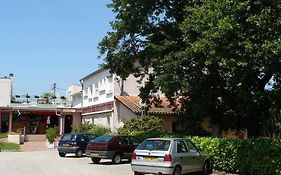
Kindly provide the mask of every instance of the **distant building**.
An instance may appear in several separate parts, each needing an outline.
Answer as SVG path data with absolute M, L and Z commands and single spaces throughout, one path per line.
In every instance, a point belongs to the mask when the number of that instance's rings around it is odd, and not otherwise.
M 45 99 L 38 96 L 31 96 L 27 94 L 22 96 L 16 95 L 16 99 L 12 99 L 13 89 L 13 75 L 11 74 L 7 77 L 1 77 L 0 80 L 0 133 L 25 131 L 26 136 L 25 140 L 31 140 L 31 138 L 39 139 L 38 138 L 45 140 L 46 129 L 50 127 L 58 126 L 60 130 L 60 134 L 72 132 L 72 126 L 77 126 L 81 125 L 81 109 L 73 108 L 68 104 L 66 99 L 59 98 L 55 103 L 51 103 L 41 102 Z M 73 92 L 76 91 L 74 87 Z
M 12 96 L 13 86 L 12 88 L 13 82 L 13 74 L 9 74 L 9 76 L 5 77 L 0 77 L 0 106 L 10 106 L 12 100 Z
M 68 99 L 71 106 L 71 107 L 76 108 L 81 108 L 82 106 L 82 85 L 72 85 L 68 88 L 67 93 L 67 99 Z

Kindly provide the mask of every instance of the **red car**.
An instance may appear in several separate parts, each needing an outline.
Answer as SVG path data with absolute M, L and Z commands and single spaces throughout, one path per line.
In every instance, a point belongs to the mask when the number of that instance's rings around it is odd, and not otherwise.
M 118 135 L 105 135 L 97 138 L 92 142 L 90 142 L 87 146 L 86 152 L 86 156 L 91 158 L 94 164 L 95 163 L 99 163 L 101 159 L 111 159 L 113 163 L 117 164 L 121 163 L 122 159 L 127 159 L 131 161 L 132 154 L 136 147 L 141 143 L 137 138 L 132 136 Z

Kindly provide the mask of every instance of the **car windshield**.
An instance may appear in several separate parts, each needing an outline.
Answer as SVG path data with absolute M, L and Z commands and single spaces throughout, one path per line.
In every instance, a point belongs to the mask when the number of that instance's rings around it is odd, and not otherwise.
M 164 151 L 168 151 L 168 150 L 170 146 L 171 141 L 169 140 L 147 140 L 143 142 L 143 143 L 138 146 L 136 150 L 151 150 Z
M 99 142 L 103 143 L 108 142 L 112 140 L 113 136 L 101 136 L 97 138 L 93 141 L 95 142 Z
M 68 135 L 64 135 L 61 139 L 61 141 L 75 141 L 76 139 L 76 135 L 70 134 L 66 134 Z

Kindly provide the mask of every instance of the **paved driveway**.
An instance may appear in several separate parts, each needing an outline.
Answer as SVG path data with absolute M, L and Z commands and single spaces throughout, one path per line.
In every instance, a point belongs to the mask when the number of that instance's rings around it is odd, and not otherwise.
M 125 163 L 118 165 L 113 165 L 108 161 L 102 160 L 100 164 L 93 164 L 91 159 L 85 157 L 81 158 L 76 158 L 73 156 L 67 156 L 64 158 L 59 157 L 56 150 L 50 151 L 42 151 L 20 152 L 0 152 L 0 174 L 7 175 L 76 175 L 74 174 L 81 175 L 133 175 L 129 163 Z

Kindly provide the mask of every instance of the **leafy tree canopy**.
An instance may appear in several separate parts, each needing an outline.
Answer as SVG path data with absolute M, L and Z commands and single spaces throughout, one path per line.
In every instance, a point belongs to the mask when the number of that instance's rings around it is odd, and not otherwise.
M 141 98 L 148 99 L 154 91 L 161 89 L 172 102 L 174 98 L 182 97 L 183 106 L 183 112 L 198 118 L 208 116 L 212 118 L 214 122 L 218 123 L 227 128 L 232 127 L 245 127 L 250 130 L 252 135 L 261 135 L 260 127 L 267 124 L 269 116 L 274 116 L 280 119 L 281 61 L 281 20 L 280 16 L 281 2 L 277 0 L 216 0 L 212 1 L 206 0 L 153 0 L 113 0 L 109 6 L 116 14 L 116 19 L 111 23 L 113 30 L 100 42 L 99 49 L 105 60 L 105 66 L 125 79 L 129 74 L 133 73 L 137 76 L 141 77 L 149 73 L 149 79 L 145 87 L 141 89 Z M 152 73 L 148 72 L 149 68 L 153 69 Z

